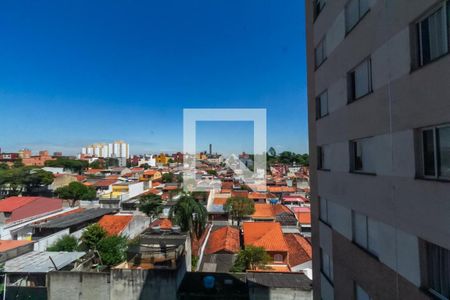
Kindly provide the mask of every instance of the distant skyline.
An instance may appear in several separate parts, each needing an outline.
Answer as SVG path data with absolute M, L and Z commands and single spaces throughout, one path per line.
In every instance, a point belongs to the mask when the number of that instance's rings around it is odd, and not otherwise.
M 0 133 L 0 149 L 10 152 L 26 147 L 35 152 L 46 149 L 72 155 L 79 153 L 83 146 L 97 142 L 127 141 L 132 154 L 182 151 L 182 117 L 184 108 L 267 108 L 267 145 L 281 151 L 307 152 L 306 66 L 305 57 L 304 5 L 301 1 L 287 0 L 281 3 L 275 0 L 223 1 L 139 1 L 114 3 L 109 1 L 36 1 L 2 1 L 0 13 L 0 34 L 3 45 L 0 49 L 0 98 L 2 126 Z M 251 125 L 218 122 L 198 126 L 197 149 L 206 151 L 210 142 L 214 152 L 229 153 L 251 152 Z

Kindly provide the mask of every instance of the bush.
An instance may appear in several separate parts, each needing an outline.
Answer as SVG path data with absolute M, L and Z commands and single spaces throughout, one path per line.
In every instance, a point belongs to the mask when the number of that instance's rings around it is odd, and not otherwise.
M 47 251 L 66 251 L 70 252 L 77 251 L 78 247 L 78 241 L 75 237 L 68 235 L 64 235 L 55 242 L 50 246 L 47 249 Z

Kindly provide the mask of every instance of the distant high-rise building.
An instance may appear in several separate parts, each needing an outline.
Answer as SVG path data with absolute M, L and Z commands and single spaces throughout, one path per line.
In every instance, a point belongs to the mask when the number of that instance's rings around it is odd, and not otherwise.
M 436 0 L 306 0 L 306 23 L 308 75 L 309 139 L 310 150 L 313 260 L 315 299 L 450 299 L 450 51 L 450 1 Z
M 82 148 L 81 154 L 88 155 L 97 157 L 110 158 L 129 158 L 129 145 L 123 141 L 116 141 L 108 144 L 104 143 L 99 143 L 90 145 Z

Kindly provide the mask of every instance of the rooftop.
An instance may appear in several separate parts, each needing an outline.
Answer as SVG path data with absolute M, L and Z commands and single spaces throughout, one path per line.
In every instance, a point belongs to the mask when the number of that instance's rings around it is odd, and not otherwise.
M 288 247 L 284 239 L 280 223 L 276 222 L 243 222 L 244 245 L 246 246 L 251 245 L 265 248 L 267 252 L 268 251 L 279 251 L 286 252 L 288 251 Z
M 0 240 L 0 252 L 4 252 L 23 246 L 32 243 L 31 241 L 25 240 Z
M 59 269 L 63 268 L 80 258 L 86 253 L 82 252 L 52 252 L 42 251 L 44 252 L 33 251 L 12 259 L 5 262 L 4 268 L 6 273 L 47 273 L 56 269 L 50 259 L 50 256 L 58 270 Z
M 255 284 L 259 286 L 263 286 L 275 288 L 294 288 L 302 290 L 308 291 L 312 290 L 312 282 L 305 274 L 301 273 L 283 273 L 261 272 L 247 272 L 246 276 L 247 278 L 247 282 L 251 284 Z
M 99 225 L 105 229 L 109 236 L 110 235 L 119 235 L 127 226 L 133 218 L 133 216 L 131 215 L 104 215 L 98 222 Z
M 53 201 L 56 200 L 61 201 L 60 199 L 43 197 L 18 197 L 14 196 L 16 197 L 9 197 L 5 199 L 0 201 L 0 212 L 11 212 L 34 201 L 41 198 L 48 199 L 49 201 Z
M 311 260 L 312 258 L 312 246 L 305 238 L 298 234 L 288 233 L 290 234 L 284 234 L 284 237 L 289 249 L 289 259 L 288 264 L 292 267 L 302 264 Z
M 104 215 L 113 213 L 117 211 L 117 209 L 108 209 L 97 208 L 93 209 L 89 209 L 81 212 L 68 215 L 56 218 L 44 223 L 33 225 L 33 227 L 38 228 L 66 228 L 88 221 L 93 220 L 100 217 Z
M 205 254 L 212 254 L 220 252 L 235 253 L 239 252 L 240 248 L 240 244 L 239 229 L 230 226 L 226 226 L 212 231 L 209 237 L 205 251 Z

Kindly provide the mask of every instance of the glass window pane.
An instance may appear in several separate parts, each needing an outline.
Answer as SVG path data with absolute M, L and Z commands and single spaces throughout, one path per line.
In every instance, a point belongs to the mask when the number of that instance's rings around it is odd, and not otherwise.
M 348 4 L 346 8 L 346 30 L 348 31 L 352 29 L 358 21 L 359 19 L 359 5 L 358 0 L 351 0 Z
M 327 204 L 327 200 L 323 198 L 320 198 L 320 217 L 323 221 L 328 222 L 328 217 Z
M 355 98 L 358 98 L 363 96 L 369 93 L 369 66 L 368 61 L 365 61 L 355 69 Z
M 427 243 L 427 250 L 428 280 L 429 289 L 430 288 L 446 298 L 450 297 L 450 251 L 446 249 L 430 243 Z
M 370 300 L 370 298 L 366 291 L 359 286 L 357 284 L 356 289 L 356 300 Z
M 362 247 L 367 249 L 368 245 L 367 244 L 367 217 L 363 215 L 354 212 L 353 217 L 353 227 L 354 231 L 353 236 L 355 242 Z
M 360 0 L 359 15 L 360 13 L 359 18 L 361 18 L 369 9 L 369 0 Z
M 445 19 L 443 15 L 443 9 L 440 9 L 435 13 L 428 18 L 428 22 L 430 55 L 430 59 L 432 60 L 442 55 L 447 51 L 446 38 L 445 36 L 446 32 L 445 23 Z
M 437 131 L 438 135 L 439 159 L 439 176 L 450 178 L 450 127 L 447 127 L 443 128 L 439 128 Z
M 426 64 L 427 63 L 431 60 L 430 57 L 430 45 L 429 47 L 430 42 L 429 35 L 428 24 L 428 20 L 425 20 L 420 23 L 421 42 L 421 46 L 422 64 Z
M 424 130 L 422 135 L 423 137 L 423 148 L 424 156 L 423 154 L 424 166 L 424 175 L 429 176 L 434 176 L 436 175 L 435 170 L 435 159 L 434 138 L 434 133 L 432 129 L 428 129 L 430 130 Z
M 361 142 L 357 141 L 355 141 L 354 144 L 354 168 L 356 171 L 364 169 L 363 168 L 363 151 Z
M 321 117 L 326 116 L 328 113 L 328 94 L 329 93 L 325 92 L 320 96 L 320 107 Z
M 325 169 L 330 169 L 330 163 L 331 149 L 329 145 L 324 145 L 326 146 L 322 146 L 323 157 L 322 164 L 322 168 Z
M 367 218 L 368 228 L 368 250 L 373 254 L 377 256 L 378 256 L 378 241 L 380 237 L 378 235 L 378 222 L 370 218 Z

